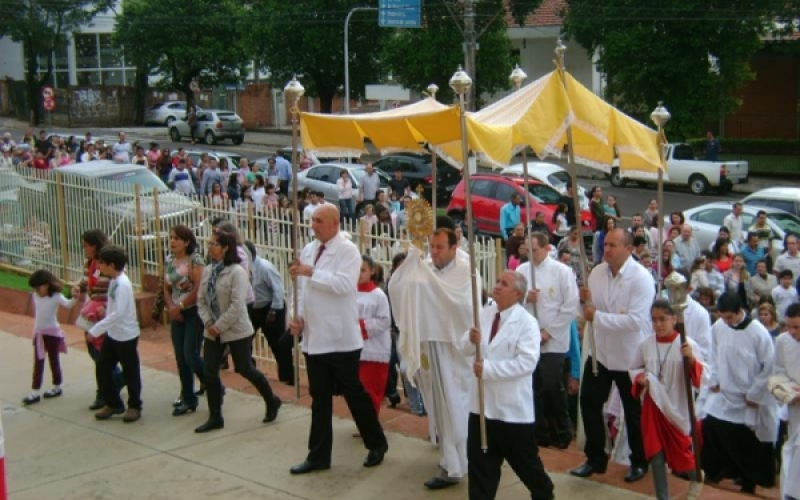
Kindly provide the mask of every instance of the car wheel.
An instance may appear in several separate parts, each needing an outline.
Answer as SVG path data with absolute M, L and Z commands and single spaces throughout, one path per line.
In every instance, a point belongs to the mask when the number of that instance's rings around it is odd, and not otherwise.
M 609 177 L 610 183 L 615 187 L 625 187 L 627 182 L 625 178 L 621 176 L 621 174 L 618 168 L 614 168 L 611 173 Z
M 236 145 L 240 145 L 243 143 L 244 139 L 244 137 L 242 136 L 237 136 L 232 139 L 233 144 Z
M 204 140 L 207 145 L 215 145 L 216 143 L 216 139 L 212 131 L 209 130 L 208 129 L 204 135 Z
M 169 116 L 165 121 L 165 125 L 168 126 L 177 120 L 176 119 L 174 116 Z
M 170 138 L 173 142 L 180 142 L 181 140 L 181 136 L 177 128 L 178 127 L 171 127 L 169 132 Z
M 689 186 L 690 190 L 693 194 L 700 195 L 706 193 L 709 187 L 709 184 L 707 180 L 704 176 L 697 174 L 690 176 L 689 182 Z

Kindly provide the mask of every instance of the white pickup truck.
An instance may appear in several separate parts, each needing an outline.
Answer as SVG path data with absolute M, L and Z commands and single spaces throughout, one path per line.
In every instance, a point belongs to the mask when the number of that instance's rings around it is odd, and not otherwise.
M 666 170 L 663 177 L 665 184 L 688 186 L 691 192 L 698 195 L 706 193 L 709 188 L 715 188 L 724 193 L 729 192 L 735 184 L 748 183 L 749 167 L 746 161 L 714 161 L 697 160 L 691 147 L 684 143 L 678 143 L 665 145 Z M 638 183 L 654 183 L 653 179 L 637 177 L 635 172 L 621 172 L 618 167 L 618 160 L 615 161 L 608 179 L 614 187 L 624 187 L 627 181 L 634 181 Z

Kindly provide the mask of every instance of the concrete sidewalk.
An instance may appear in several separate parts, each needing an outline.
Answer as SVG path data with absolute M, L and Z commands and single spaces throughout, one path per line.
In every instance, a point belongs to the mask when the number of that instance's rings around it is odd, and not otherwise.
M 141 499 L 256 498 L 274 499 L 305 498 L 363 499 L 379 497 L 383 500 L 415 499 L 429 495 L 438 499 L 461 499 L 467 496 L 466 483 L 442 492 L 428 493 L 421 484 L 435 471 L 439 452 L 426 441 L 427 421 L 403 411 L 383 408 L 380 416 L 391 445 L 384 464 L 372 470 L 361 467 L 366 452 L 360 440 L 350 437 L 355 428 L 341 399 L 337 398 L 332 470 L 299 477 L 289 475 L 288 468 L 304 459 L 310 419 L 306 386 L 302 386 L 300 401 L 294 401 L 294 389 L 276 382 L 272 367 L 264 367 L 276 392 L 286 401 L 275 424 L 262 424 L 263 404 L 246 381 L 227 370 L 222 378 L 229 389 L 224 410 L 226 429 L 205 435 L 194 435 L 193 428 L 205 420 L 207 411 L 203 397 L 197 413 L 176 418 L 171 416 L 171 404 L 179 391 L 171 347 L 165 330 L 142 330 L 141 349 L 144 409 L 141 421 L 126 425 L 117 418 L 104 422 L 97 421 L 86 407 L 94 395 L 93 365 L 86 353 L 81 332 L 73 326 L 64 326 L 71 352 L 61 358 L 65 378 L 64 396 L 23 408 L 19 402 L 29 391 L 32 349 L 29 334 L 33 325 L 30 317 L 0 312 L 0 398 L 4 414 L 8 477 L 11 499 Z M 583 455 L 572 448 L 564 451 L 545 449 L 540 454 L 557 487 L 558 499 L 631 500 L 653 495 L 650 477 L 632 485 L 622 483 L 625 467 L 610 463 L 608 473 L 589 480 L 574 479 L 565 472 L 583 461 Z M 527 498 L 526 489 L 506 466 L 498 499 Z M 746 498 L 728 489 L 704 488 L 702 498 L 706 500 Z M 688 483 L 672 479 L 672 495 L 684 494 Z M 765 490 L 766 498 L 777 498 L 777 490 Z

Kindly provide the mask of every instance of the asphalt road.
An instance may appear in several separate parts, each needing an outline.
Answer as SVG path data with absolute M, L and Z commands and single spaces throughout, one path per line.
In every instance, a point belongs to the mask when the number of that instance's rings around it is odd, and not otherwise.
M 149 127 L 145 129 L 137 128 L 128 132 L 128 139 L 133 142 L 137 141 L 146 144 L 152 141 L 158 142 L 161 147 L 168 146 L 173 149 L 180 146 L 201 149 L 217 150 L 235 152 L 251 159 L 262 157 L 274 153 L 275 147 L 249 143 L 245 140 L 244 145 L 236 146 L 226 142 L 212 146 L 200 145 L 193 146 L 187 141 L 180 143 L 174 143 L 167 138 L 165 132 L 158 127 Z M 641 187 L 635 184 L 630 184 L 624 188 L 613 188 L 606 179 L 593 179 L 581 178 L 578 182 L 588 189 L 595 185 L 602 187 L 604 195 L 615 194 L 624 217 L 645 210 L 650 199 L 656 198 L 656 189 L 652 187 Z M 702 196 L 693 195 L 686 189 L 668 187 L 665 191 L 665 213 L 677 210 L 684 210 L 698 205 L 721 200 L 734 201 L 743 195 L 735 193 L 724 195 L 712 192 Z M 92 132 L 95 137 L 107 138 L 116 136 L 116 129 L 91 128 Z M 62 130 L 55 128 L 52 132 L 67 135 L 82 135 L 83 131 L 75 130 Z M 15 139 L 21 137 L 24 131 L 21 127 L 13 127 L 3 131 L 11 131 Z M 553 163 L 562 163 L 557 160 Z

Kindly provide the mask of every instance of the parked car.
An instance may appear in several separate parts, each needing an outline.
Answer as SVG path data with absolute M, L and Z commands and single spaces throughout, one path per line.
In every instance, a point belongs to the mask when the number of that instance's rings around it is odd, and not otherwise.
M 324 192 L 326 201 L 337 204 L 339 199 L 337 183 L 342 170 L 347 170 L 355 193 L 360 189 L 360 181 L 366 174 L 365 166 L 360 164 L 336 163 L 323 163 L 312 167 L 297 174 L 298 182 L 298 190 L 309 188 L 314 191 Z M 375 172 L 380 178 L 380 189 L 384 191 L 388 190 L 389 175 L 375 168 Z M 356 216 L 363 216 L 363 202 L 357 202 L 356 207 Z
M 724 218 L 732 212 L 733 202 L 713 202 L 683 211 L 687 222 L 693 229 L 693 235 L 701 249 L 706 249 L 716 240 L 719 229 L 723 224 Z M 749 205 L 744 205 L 742 215 L 742 226 L 744 230 L 754 224 L 758 212 L 763 209 L 767 214 L 767 221 L 774 234 L 770 252 L 774 259 L 783 251 L 783 239 L 787 233 L 800 234 L 800 219 L 794 215 L 772 207 Z
M 193 168 L 196 168 L 200 162 L 202 154 L 208 154 L 209 158 L 216 159 L 218 163 L 223 158 L 227 159 L 229 165 L 232 171 L 237 171 L 240 161 L 244 156 L 237 153 L 231 153 L 226 151 L 212 150 L 207 150 L 199 148 L 183 148 L 189 158 L 191 159 Z M 177 149 L 171 153 L 172 158 L 178 155 Z
M 398 169 L 402 171 L 404 176 L 409 182 L 412 192 L 417 192 L 417 187 L 421 185 L 423 189 L 423 197 L 430 202 L 432 198 L 432 186 L 433 182 L 432 171 L 432 157 L 428 154 L 412 154 L 408 153 L 385 156 L 374 162 L 373 166 L 381 170 L 393 178 Z M 461 179 L 461 171 L 441 160 L 436 164 L 437 196 L 437 201 L 442 204 L 448 201 L 454 189 Z
M 518 194 L 522 202 L 522 222 L 527 223 L 535 218 L 536 212 L 543 212 L 548 226 L 553 232 L 552 216 L 562 195 L 551 187 L 533 179 L 529 179 L 530 213 L 526 215 L 524 208 L 524 178 L 508 175 L 486 174 L 477 174 L 470 177 L 471 194 L 474 222 L 478 233 L 495 236 L 501 236 L 499 223 L 501 207 L 509 202 L 512 194 Z M 455 188 L 447 209 L 447 214 L 458 224 L 462 223 L 466 216 L 466 206 L 463 179 Z M 592 239 L 590 228 L 592 214 L 587 210 L 581 210 L 581 223 L 584 230 L 584 240 L 590 244 Z
M 704 194 L 711 188 L 715 188 L 724 193 L 729 192 L 735 184 L 748 183 L 749 173 L 749 164 L 745 161 L 719 161 L 715 162 L 696 159 L 690 145 L 683 143 L 665 145 L 666 170 L 663 175 L 664 183 L 687 186 L 693 194 Z M 619 163 L 616 159 L 608 178 L 614 187 L 624 187 L 628 181 L 635 181 L 639 183 L 655 183 L 654 179 L 639 176 L 634 173 L 628 172 L 622 173 L 618 167 Z
M 745 197 L 741 202 L 745 205 L 757 205 L 770 207 L 785 211 L 794 215 L 800 217 L 800 187 L 774 187 L 759 190 Z
M 545 162 L 534 161 L 527 163 L 529 177 L 552 187 L 565 196 L 567 184 L 570 182 L 570 175 L 565 169 L 556 164 Z M 524 176 L 523 163 L 516 163 L 505 168 L 500 171 L 501 174 L 507 175 Z M 589 199 L 586 194 L 586 189 L 578 183 L 578 192 L 582 209 L 589 209 Z
M 185 118 L 187 106 L 185 101 L 165 101 L 150 106 L 145 112 L 145 124 L 164 125 L 168 126 L 173 122 L 177 120 L 181 120 Z M 197 105 L 197 113 L 204 110 Z
M 169 228 L 180 223 L 199 231 L 203 225 L 199 202 L 170 190 L 163 181 L 145 166 L 119 163 L 106 160 L 100 160 L 64 166 L 50 173 L 52 179 L 57 173 L 62 180 L 63 193 L 57 193 L 57 184 L 53 182 L 37 182 L 32 186 L 19 188 L 18 194 L 21 205 L 38 209 L 37 217 L 50 225 L 54 240 L 60 239 L 60 225 L 62 221 L 54 207 L 57 199 L 63 196 L 65 214 L 67 245 L 72 250 L 79 248 L 81 234 L 86 230 L 98 227 L 104 230 L 112 241 L 133 251 L 138 243 L 137 233 L 141 235 L 149 261 L 155 256 L 155 236 L 158 229 L 164 238 L 168 237 Z M 59 248 L 61 242 L 56 240 L 52 247 Z M 139 190 L 138 201 L 134 196 L 137 185 Z M 156 196 L 158 201 L 158 211 L 156 211 Z
M 219 140 L 229 139 L 236 145 L 242 144 L 244 140 L 244 129 L 242 119 L 232 111 L 216 109 L 206 109 L 197 113 L 195 137 L 202 140 L 209 145 L 214 145 Z M 182 119 L 171 122 L 168 126 L 170 138 L 173 142 L 180 142 L 182 138 L 191 136 L 191 131 L 187 122 Z

